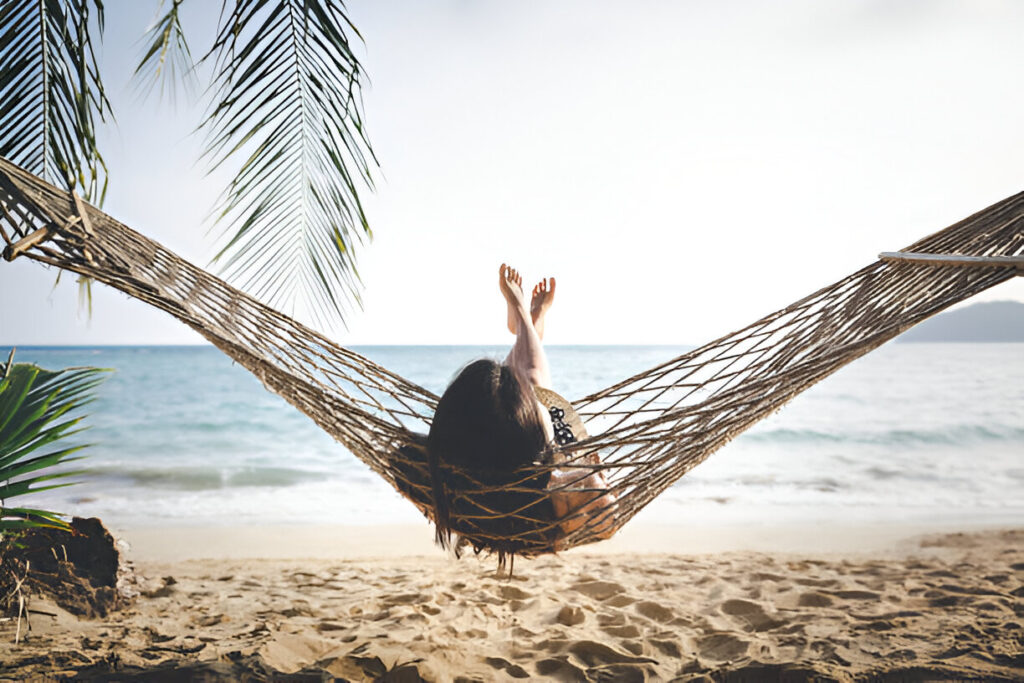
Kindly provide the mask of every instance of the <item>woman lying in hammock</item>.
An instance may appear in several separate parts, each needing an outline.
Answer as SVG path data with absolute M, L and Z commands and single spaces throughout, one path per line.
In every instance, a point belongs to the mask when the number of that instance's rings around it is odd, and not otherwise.
M 517 338 L 503 364 L 481 359 L 466 366 L 446 390 L 438 403 L 426 444 L 432 484 L 436 538 L 443 547 L 450 545 L 452 531 L 468 537 L 477 546 L 482 538 L 484 547 L 515 553 L 559 549 L 558 539 L 586 525 L 600 539 L 611 535 L 615 501 L 602 473 L 588 466 L 600 463 L 597 452 L 582 457 L 574 455 L 569 464 L 558 448 L 586 437 L 582 424 L 569 403 L 551 391 L 550 369 L 542 345 L 545 317 L 554 299 L 555 278 L 543 280 L 534 287 L 528 308 L 518 271 L 503 264 L 499 272 L 499 287 L 507 303 L 509 329 Z M 562 464 L 564 468 L 543 470 L 541 475 L 517 472 L 522 466 Z M 471 496 L 459 496 L 459 490 L 476 489 Z

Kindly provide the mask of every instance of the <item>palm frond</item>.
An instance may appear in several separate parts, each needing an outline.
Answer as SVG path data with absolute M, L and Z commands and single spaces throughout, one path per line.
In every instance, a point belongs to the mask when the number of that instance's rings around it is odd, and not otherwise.
M 0 155 L 51 181 L 75 190 L 93 204 L 101 204 L 106 187 L 107 171 L 97 145 L 95 123 L 111 114 L 93 49 L 94 33 L 103 33 L 103 6 L 101 0 L 4 0 L 0 5 L 0 91 Z
M 173 99 L 175 95 L 177 85 L 182 84 L 188 92 L 193 90 L 195 85 L 194 64 L 185 34 L 182 28 L 180 17 L 180 9 L 184 0 L 172 0 L 170 8 L 147 30 L 144 40 L 146 47 L 142 57 L 133 75 L 133 79 L 143 90 L 144 95 L 150 94 L 155 87 L 159 86 L 161 97 L 166 93 Z M 159 6 L 163 8 L 163 0 Z
M 26 508 L 6 508 L 4 512 L 6 518 L 0 521 L 0 533 L 7 533 L 34 528 L 51 528 L 67 530 L 70 526 L 57 515 L 49 511 Z
M 74 368 L 58 371 L 48 371 L 31 364 L 13 364 L 10 359 L 0 383 L 0 534 L 29 526 L 60 526 L 64 524 L 54 512 L 6 506 L 9 499 L 71 484 L 61 480 L 81 472 L 52 469 L 80 458 L 74 454 L 86 446 L 80 445 L 53 447 L 55 443 L 81 431 L 81 409 L 93 400 L 93 391 L 105 378 L 106 371 L 98 368 Z
M 221 248 L 214 260 L 222 262 L 225 275 L 272 306 L 310 314 L 318 325 L 342 319 L 349 303 L 359 303 L 360 282 L 355 259 L 355 246 L 372 237 L 359 194 L 360 187 L 373 188 L 371 170 L 377 165 L 363 125 L 361 89 L 365 75 L 346 34 L 358 35 L 339 2 L 328 0 L 237 0 L 230 11 L 224 11 L 216 40 L 206 58 L 215 60 L 214 102 L 203 126 L 209 131 L 205 153 L 215 168 L 235 158 L 241 159 L 237 175 L 221 195 L 217 219 L 223 231 Z

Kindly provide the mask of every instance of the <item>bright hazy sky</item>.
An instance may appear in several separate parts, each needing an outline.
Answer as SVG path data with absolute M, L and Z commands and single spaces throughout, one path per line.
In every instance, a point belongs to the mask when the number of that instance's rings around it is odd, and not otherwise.
M 377 193 L 367 203 L 376 239 L 361 254 L 365 309 L 350 316 L 348 329 L 326 330 L 343 343 L 507 343 L 496 272 L 502 260 L 515 264 L 531 283 L 546 274 L 559 277 L 558 295 L 547 326 L 549 343 L 700 343 L 756 319 L 874 260 L 879 251 L 895 250 L 1024 188 L 1024 4 L 1017 2 L 866 1 L 790 2 L 421 1 L 349 0 L 349 12 L 365 38 L 364 62 L 372 80 L 365 97 L 369 132 L 381 163 Z M 101 58 L 118 122 L 102 135 L 111 181 L 105 211 L 204 266 L 215 245 L 205 220 L 225 176 L 206 177 L 196 161 L 202 140 L 191 134 L 201 112 L 186 101 L 141 100 L 128 81 L 157 2 L 107 0 L 107 32 Z M 23 259 L 0 267 L 0 344 L 192 343 L 200 340 L 177 321 L 97 285 L 92 319 L 77 311 L 77 291 L 70 276 L 53 288 L 55 274 Z M 196 52 L 207 42 L 220 3 L 190 0 L 184 19 Z M 1024 277 L 976 298 L 1024 300 Z

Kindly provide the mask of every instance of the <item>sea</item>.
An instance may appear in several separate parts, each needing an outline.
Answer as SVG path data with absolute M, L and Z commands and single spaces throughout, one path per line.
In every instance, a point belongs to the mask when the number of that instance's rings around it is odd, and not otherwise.
M 682 478 L 638 515 L 638 520 L 675 524 L 818 521 L 1024 524 L 1024 344 L 890 343 L 837 372 L 740 436 Z M 312 422 L 213 347 L 20 347 L 14 358 L 50 369 L 92 365 L 112 370 L 88 408 L 79 442 L 87 444 L 75 485 L 25 496 L 20 503 L 77 516 L 99 516 L 112 527 L 340 523 L 350 525 L 424 523 L 416 509 Z M 568 398 L 577 398 L 686 352 L 686 347 L 644 346 L 552 346 L 548 351 L 555 389 Z M 486 346 L 366 346 L 353 349 L 438 394 L 463 365 L 479 357 L 502 358 L 507 348 Z

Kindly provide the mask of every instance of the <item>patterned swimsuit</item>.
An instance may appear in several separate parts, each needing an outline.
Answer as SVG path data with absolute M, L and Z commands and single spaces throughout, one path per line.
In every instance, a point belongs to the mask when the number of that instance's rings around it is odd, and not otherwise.
M 574 443 L 588 436 L 581 419 L 572 406 L 568 401 L 555 392 L 545 388 L 535 386 L 534 391 L 538 400 L 548 411 L 553 425 L 556 445 L 563 446 Z

